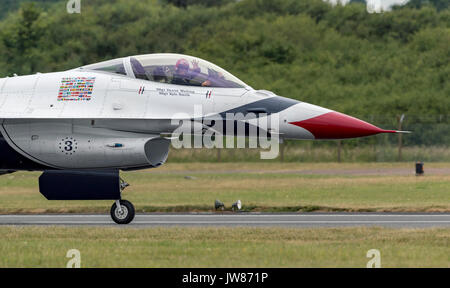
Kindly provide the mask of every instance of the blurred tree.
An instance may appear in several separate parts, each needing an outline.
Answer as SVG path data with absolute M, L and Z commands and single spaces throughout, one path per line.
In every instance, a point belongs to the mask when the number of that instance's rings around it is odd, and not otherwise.
M 360 3 L 365 5 L 366 4 L 366 0 L 350 0 L 349 4 L 350 3 Z
M 425 6 L 430 6 L 434 7 L 439 11 L 446 9 L 448 9 L 450 0 L 410 0 L 402 7 L 409 8 L 414 8 L 419 9 Z M 400 7 L 395 7 L 398 8 L 402 8 Z
M 18 9 L 19 9 L 20 5 L 25 2 L 30 2 L 30 0 L 2 0 L 0 3 L 0 19 L 2 18 L 9 13 Z M 34 0 L 33 2 L 40 5 L 41 7 L 44 6 L 48 7 L 51 4 L 57 2 L 67 2 L 67 0 Z
M 189 6 L 196 5 L 207 6 L 205 7 L 221 6 L 230 3 L 238 1 L 236 0 L 162 0 L 163 3 L 171 4 L 177 7 L 183 8 L 185 9 Z
M 42 10 L 33 3 L 24 3 L 19 10 L 19 17 L 6 28 L 1 31 L 1 39 L 5 48 L 4 52 L 7 58 L 7 62 L 14 72 L 21 73 L 32 73 L 37 72 L 37 66 L 40 60 L 37 56 L 42 51 L 38 51 L 44 47 L 38 45 L 45 32 L 45 24 L 40 18 Z
M 177 7 L 180 7 L 186 9 L 188 4 L 188 0 L 166 0 L 164 1 L 168 3 L 169 4 L 171 4 Z

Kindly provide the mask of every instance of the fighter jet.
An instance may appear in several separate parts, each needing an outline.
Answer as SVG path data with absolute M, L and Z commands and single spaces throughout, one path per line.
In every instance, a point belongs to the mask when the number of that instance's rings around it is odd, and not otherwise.
M 159 167 L 167 161 L 171 140 L 180 136 L 175 133 L 183 121 L 201 123 L 202 130 L 213 125 L 205 125 L 204 119 L 216 121 L 226 115 L 239 113 L 254 115 L 241 121 L 247 125 L 243 135 L 247 137 L 251 127 L 250 120 L 265 117 L 279 119 L 278 125 L 266 131 L 283 139 L 341 139 L 367 136 L 382 133 L 395 133 L 401 131 L 385 130 L 358 119 L 321 107 L 276 95 L 268 91 L 254 89 L 220 67 L 199 58 L 181 54 L 148 54 L 121 58 L 77 68 L 69 71 L 0 78 L 0 173 L 4 174 L 22 170 L 43 172 L 39 178 L 39 191 L 49 200 L 115 200 L 110 211 L 112 219 L 119 224 L 128 224 L 134 219 L 135 211 L 133 204 L 122 198 L 122 191 L 129 185 L 120 178 L 119 172 Z

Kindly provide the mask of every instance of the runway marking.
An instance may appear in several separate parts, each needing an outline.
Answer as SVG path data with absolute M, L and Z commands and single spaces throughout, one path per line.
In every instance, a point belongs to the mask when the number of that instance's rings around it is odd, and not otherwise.
M 129 226 L 133 227 L 176 226 L 251 226 L 259 227 L 284 226 L 310 227 L 312 226 L 323 227 L 368 226 L 380 225 L 378 226 L 405 227 L 450 227 L 450 213 L 434 214 L 362 214 L 355 213 L 351 214 L 343 214 L 339 213 L 333 214 L 272 214 L 268 213 L 262 214 L 216 214 L 212 213 L 204 214 L 166 214 L 163 213 L 159 214 L 138 214 L 134 220 Z M 72 215 L 68 214 L 60 215 L 56 214 L 36 215 L 0 215 L 0 225 L 20 226 L 39 225 L 64 226 L 65 225 L 80 225 L 117 226 L 112 220 L 108 214 L 78 214 Z

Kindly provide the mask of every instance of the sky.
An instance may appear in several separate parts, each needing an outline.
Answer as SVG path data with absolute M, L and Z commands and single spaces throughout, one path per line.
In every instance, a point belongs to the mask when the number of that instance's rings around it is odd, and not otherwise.
M 405 4 L 409 0 L 366 0 L 367 6 L 369 12 L 375 12 L 388 11 L 391 6 L 396 4 L 399 5 Z M 338 2 L 343 3 L 341 4 L 346 4 L 351 1 L 349 0 L 324 0 L 335 4 Z

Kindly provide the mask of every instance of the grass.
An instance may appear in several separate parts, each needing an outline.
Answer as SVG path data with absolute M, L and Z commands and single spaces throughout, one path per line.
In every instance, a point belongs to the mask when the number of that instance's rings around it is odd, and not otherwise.
M 221 162 L 261 162 L 260 153 L 261 149 L 171 149 L 170 154 L 169 161 L 176 163 L 183 162 L 188 163 L 193 161 L 214 163 L 220 159 Z M 284 162 L 320 162 L 325 163 L 338 161 L 338 148 L 336 141 L 319 142 L 305 141 L 286 141 L 284 148 Z M 374 145 L 357 145 L 357 147 L 349 145 L 348 141 L 343 141 L 341 148 L 341 161 L 346 163 L 394 162 L 398 161 L 398 147 L 381 141 Z M 443 146 L 405 146 L 402 150 L 402 160 L 412 162 L 418 161 L 433 162 L 450 162 L 450 151 L 449 146 Z M 280 162 L 280 156 L 270 162 Z
M 81 228 L 45 227 L 0 227 L 0 267 L 65 267 L 68 260 L 65 255 L 69 249 L 78 249 L 81 253 L 81 267 L 359 267 L 364 268 L 369 260 L 366 256 L 368 249 L 378 249 L 381 253 L 381 267 L 450 267 L 450 229 L 412 229 L 356 228 L 297 229 L 283 228 L 150 228 L 146 229 L 85 227 Z
M 240 199 L 244 205 L 244 209 L 251 211 L 406 211 L 414 212 L 423 211 L 450 211 L 450 174 L 447 172 L 450 164 L 446 163 L 426 164 L 425 169 L 427 174 L 422 177 L 415 177 L 413 163 L 374 163 L 370 164 L 304 163 L 263 163 L 170 163 L 158 169 L 122 173 L 122 177 L 132 185 L 124 191 L 124 198 L 132 201 L 139 212 L 198 211 L 209 211 L 213 209 L 214 199 L 220 199 L 229 208 L 233 202 Z M 21 172 L 0 177 L 0 213 L 107 212 L 112 201 L 48 201 L 39 193 L 37 180 L 40 173 Z
M 179 227 L 142 229 L 117 227 L 24 227 L 2 226 L 0 230 L 0 267 L 65 267 L 68 260 L 65 255 L 69 249 L 81 250 L 81 267 L 365 267 L 368 260 L 366 253 L 371 249 L 381 250 L 381 267 L 450 267 L 450 229 L 394 229 L 371 227 L 308 229 L 276 228 L 183 228 Z M 170 163 L 158 169 L 122 173 L 122 177 L 132 184 L 124 193 L 124 197 L 134 203 L 138 211 L 211 211 L 215 199 L 220 199 L 228 206 L 238 199 L 242 200 L 245 209 L 255 211 L 315 211 L 319 210 L 360 211 L 450 211 L 450 179 L 448 163 L 434 163 L 425 165 L 426 176 L 414 177 L 413 163 L 369 163 L 365 164 L 309 163 L 287 163 L 261 162 L 257 163 Z M 37 179 L 40 173 L 21 172 L 0 177 L 0 213 L 88 212 L 107 212 L 112 201 L 47 201 L 38 191 Z

